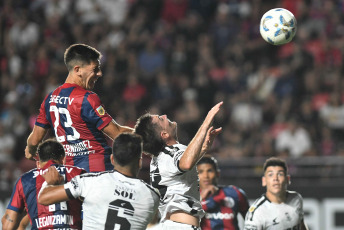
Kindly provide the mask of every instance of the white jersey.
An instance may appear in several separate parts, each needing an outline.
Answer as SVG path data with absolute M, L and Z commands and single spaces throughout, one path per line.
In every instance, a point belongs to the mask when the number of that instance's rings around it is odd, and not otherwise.
M 159 206 L 159 210 L 161 215 L 161 222 L 164 222 L 168 213 L 172 213 L 176 211 L 183 211 L 200 219 L 205 215 L 200 202 L 200 196 L 198 175 L 196 166 L 188 171 L 182 171 L 179 167 L 179 161 L 187 146 L 180 144 L 176 144 L 174 145 L 165 147 L 163 151 L 157 156 L 153 157 L 150 166 L 150 175 L 152 186 L 158 189 L 161 195 L 161 201 Z
M 76 198 L 80 197 L 84 199 L 83 206 L 83 229 L 131 229 L 140 230 L 145 229 L 154 216 L 159 204 L 159 192 L 143 181 L 139 179 L 126 176 L 114 170 L 110 171 L 95 173 L 88 173 L 75 177 L 69 182 L 64 185 L 65 190 L 70 198 Z
M 285 202 L 280 204 L 274 203 L 268 200 L 265 194 L 256 200 L 250 208 L 246 215 L 245 222 L 244 230 L 289 230 L 287 229 L 297 230 L 301 229 L 301 223 L 303 219 L 303 203 L 301 195 L 299 193 L 291 191 L 287 191 L 287 198 Z

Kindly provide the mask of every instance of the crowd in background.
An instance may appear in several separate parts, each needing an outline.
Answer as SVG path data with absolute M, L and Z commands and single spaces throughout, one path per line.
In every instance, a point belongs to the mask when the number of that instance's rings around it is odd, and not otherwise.
M 109 114 L 119 123 L 133 127 L 138 117 L 146 112 L 165 114 L 178 122 L 179 142 L 187 144 L 195 134 L 207 110 L 223 99 L 224 107 L 213 125 L 223 127 L 223 131 L 214 144 L 214 154 L 219 160 L 231 158 L 280 156 L 294 158 L 305 156 L 344 156 L 344 109 L 342 88 L 344 88 L 343 68 L 344 40 L 344 0 L 338 0 L 171 0 L 15 0 L 2 0 L 0 5 L 0 140 L 1 188 L 12 188 L 12 183 L 20 174 L 34 166 L 24 158 L 24 148 L 44 96 L 64 82 L 67 72 L 63 59 L 63 53 L 68 46 L 74 43 L 86 43 L 96 48 L 103 53 L 102 66 L 103 77 L 98 81 L 94 90 L 100 97 Z M 260 17 L 268 10 L 277 7 L 285 8 L 294 13 L 298 24 L 296 36 L 291 43 L 277 47 L 266 43 L 259 34 Z

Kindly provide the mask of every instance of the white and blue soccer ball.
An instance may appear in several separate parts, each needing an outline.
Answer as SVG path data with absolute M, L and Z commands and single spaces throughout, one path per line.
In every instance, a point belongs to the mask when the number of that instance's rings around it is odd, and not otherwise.
M 293 14 L 289 11 L 283 8 L 277 8 L 267 11 L 262 17 L 260 23 L 260 33 L 264 40 L 273 45 L 282 45 L 287 43 L 292 40 L 296 33 L 297 27 L 297 23 L 296 19 Z

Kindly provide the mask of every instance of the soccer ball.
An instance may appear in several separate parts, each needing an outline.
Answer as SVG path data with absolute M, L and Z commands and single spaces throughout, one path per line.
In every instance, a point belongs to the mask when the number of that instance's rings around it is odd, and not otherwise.
M 285 9 L 281 8 L 276 8 L 268 11 L 262 16 L 260 23 L 260 33 L 264 40 L 273 45 L 282 45 L 287 43 L 292 40 L 296 33 L 297 27 L 297 23 L 296 19 L 293 14 L 289 11 Z

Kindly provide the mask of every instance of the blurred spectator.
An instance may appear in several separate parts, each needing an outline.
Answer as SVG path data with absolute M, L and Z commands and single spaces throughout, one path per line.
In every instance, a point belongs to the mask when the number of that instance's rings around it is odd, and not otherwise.
M 13 25 L 8 32 L 9 32 L 9 40 L 10 44 L 8 45 L 12 45 L 17 48 L 22 52 L 24 52 L 32 46 L 37 44 L 38 43 L 39 35 L 40 37 L 39 30 L 40 28 L 38 24 L 30 20 L 28 16 L 28 12 L 25 11 L 25 10 L 21 10 L 23 11 L 17 13 L 15 19 L 15 21 Z
M 164 0 L 164 4 L 162 10 L 162 19 L 168 23 L 169 23 L 173 24 L 178 22 L 182 19 L 183 19 L 186 13 L 188 5 L 188 1 L 186 0 Z
M 3 125 L 1 121 L 0 122 L 0 163 L 5 163 L 12 162 L 14 161 L 13 152 L 15 145 L 15 137 L 8 132 L 8 130 L 5 130 Z
M 153 40 L 149 40 L 151 41 L 148 41 L 144 49 L 139 53 L 138 60 L 138 64 L 142 72 L 142 76 L 143 80 L 147 83 L 151 83 L 151 82 L 158 72 L 162 70 L 165 66 L 165 56 L 163 52 L 157 48 L 155 43 Z
M 341 94 L 337 92 L 334 92 L 330 95 L 328 103 L 321 107 L 319 111 L 320 116 L 326 126 L 330 128 L 333 136 L 338 141 L 342 142 L 344 137 L 344 105 L 342 101 Z
M 295 158 L 297 158 L 307 154 L 307 152 L 311 150 L 312 145 L 311 140 L 309 134 L 305 129 L 300 126 L 299 122 L 296 118 L 292 118 L 288 120 L 288 124 L 287 129 L 282 131 L 277 135 L 276 140 L 276 150 L 279 151 L 285 151 L 285 150 L 289 151 L 290 155 L 290 157 Z

